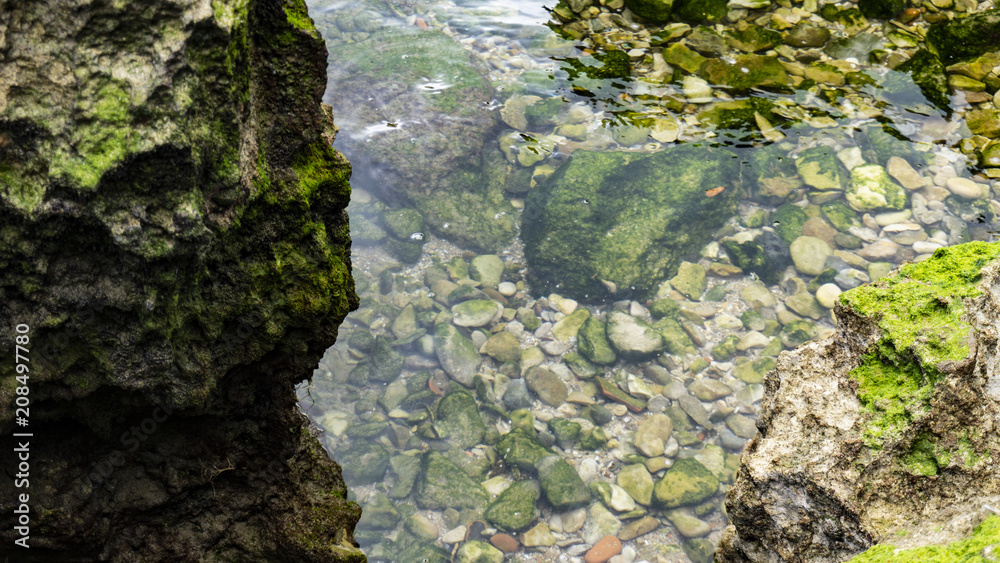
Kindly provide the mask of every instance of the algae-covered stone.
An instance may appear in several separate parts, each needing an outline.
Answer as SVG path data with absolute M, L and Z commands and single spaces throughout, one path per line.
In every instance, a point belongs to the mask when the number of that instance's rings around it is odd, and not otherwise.
M 579 352 L 584 358 L 598 365 L 611 365 L 618 359 L 607 337 L 605 323 L 594 317 L 589 317 L 577 334 L 577 345 Z
M 654 24 L 659 24 L 666 23 L 670 20 L 671 8 L 673 4 L 673 0 L 625 0 L 625 6 L 634 13 L 644 19 Z
M 528 527 L 536 517 L 537 511 L 536 504 L 540 494 L 540 487 L 537 481 L 527 480 L 513 483 L 492 503 L 488 506 L 484 514 L 486 521 L 500 529 L 509 532 L 519 531 Z
M 606 333 L 608 340 L 617 352 L 625 357 L 635 359 L 645 359 L 663 350 L 665 344 L 661 335 L 646 322 L 621 311 L 611 311 L 607 316 Z
M 678 321 L 670 318 L 663 318 L 656 322 L 652 327 L 663 337 L 664 348 L 668 353 L 678 355 L 688 353 L 693 353 L 697 350 L 690 337 Z
M 1000 12 L 999 8 L 988 10 L 945 21 L 931 26 L 926 37 L 927 46 L 938 55 L 945 64 L 951 64 L 960 60 L 969 59 L 1000 48 Z
M 546 498 L 554 509 L 562 511 L 585 505 L 591 500 L 591 493 L 574 468 L 556 455 L 550 455 L 539 460 L 536 467 L 542 490 Z
M 682 262 L 678 268 L 677 275 L 670 280 L 672 287 L 681 293 L 693 300 L 698 300 L 706 288 L 705 269 L 700 264 L 687 262 Z
M 530 192 L 526 204 L 523 234 L 531 281 L 542 291 L 552 291 L 581 300 L 602 299 L 610 291 L 604 282 L 611 282 L 619 295 L 651 295 L 660 280 L 673 276 L 681 257 L 698 249 L 735 211 L 734 203 L 738 190 L 728 189 L 712 198 L 704 193 L 720 185 L 732 185 L 738 177 L 739 159 L 731 152 L 693 143 L 687 143 L 651 154 L 577 151 L 546 183 Z
M 434 343 L 436 355 L 444 371 L 455 380 L 465 386 L 471 388 L 473 383 L 473 377 L 481 362 L 479 354 L 471 340 L 462 335 L 457 328 L 447 323 L 440 323 L 435 329 Z
M 564 341 L 568 341 L 573 337 L 578 337 L 578 332 L 583 325 L 590 317 L 590 311 L 585 308 L 579 308 L 574 311 L 555 323 L 552 328 L 552 334 L 557 338 Z
M 480 540 L 472 540 L 464 543 L 459 548 L 457 552 L 457 563 L 502 563 L 505 557 L 503 552 L 490 544 Z
M 843 190 L 847 182 L 847 178 L 832 148 L 822 146 L 818 146 L 802 151 L 795 160 L 795 166 L 805 183 L 820 190 Z
M 856 212 L 850 208 L 847 204 L 840 200 L 823 203 L 821 209 L 823 214 L 831 224 L 839 231 L 846 232 L 852 227 L 860 227 L 861 225 Z
M 449 394 L 440 400 L 437 409 L 437 418 L 433 426 L 439 437 L 446 440 L 457 448 L 466 449 L 481 443 L 486 428 L 474 399 L 468 392 L 460 391 Z
M 875 164 L 856 166 L 851 172 L 851 180 L 846 192 L 846 200 L 852 208 L 858 211 L 870 211 L 878 209 L 904 209 L 907 203 L 907 198 L 905 190 L 891 179 L 883 167 Z
M 755 274 L 766 283 L 772 284 L 777 282 L 780 276 L 789 262 L 788 245 L 774 232 L 766 231 L 751 240 L 737 240 L 729 239 L 723 240 L 721 245 L 733 264 L 745 272 Z M 780 232 L 791 233 L 795 231 L 795 223 L 799 218 L 795 207 L 791 207 L 793 215 L 782 213 L 774 222 L 774 228 Z M 786 217 L 786 223 L 781 223 L 780 217 Z
M 673 43 L 662 50 L 662 56 L 667 63 L 681 68 L 690 73 L 695 73 L 701 68 L 707 59 L 703 56 L 682 43 Z
M 504 196 L 504 155 L 486 144 L 488 133 L 498 123 L 499 113 L 480 110 L 494 95 L 483 72 L 458 42 L 438 31 L 398 28 L 375 29 L 366 39 L 352 43 L 329 42 L 329 92 L 325 100 L 332 105 L 340 126 L 357 133 L 375 125 L 385 129 L 374 135 L 343 136 L 344 149 L 352 159 L 380 164 L 376 167 L 357 167 L 351 181 L 357 186 L 419 212 L 429 227 L 443 236 L 479 249 L 496 249 L 511 239 L 514 233 L 514 209 Z M 443 90 L 421 87 L 430 77 L 447 76 L 449 87 Z M 387 114 L 406 127 L 383 128 Z M 421 138 L 420 144 L 412 144 L 412 138 Z
M 748 53 L 753 53 L 767 50 L 782 43 L 782 37 L 779 32 L 769 29 L 754 25 L 751 25 L 742 30 L 736 29 L 730 29 L 725 32 L 726 40 L 732 47 Z
M 483 287 L 496 287 L 500 282 L 505 268 L 503 260 L 495 255 L 487 254 L 485 255 L 479 255 L 473 258 L 470 263 L 469 272 L 471 278 L 481 283 Z
M 502 308 L 494 301 L 482 299 L 473 299 L 459 302 L 451 308 L 454 324 L 463 327 L 481 327 L 489 324 L 499 317 Z
M 423 218 L 418 212 L 412 209 L 398 209 L 384 211 L 381 215 L 382 222 L 387 232 L 392 236 L 398 239 L 405 240 L 410 240 L 412 235 L 422 233 L 424 226 Z
M 681 506 L 698 504 L 712 496 L 718 489 L 719 481 L 704 465 L 692 458 L 677 459 L 654 486 L 654 495 L 656 503 L 666 508 L 675 508 Z
M 735 335 L 729 335 L 711 350 L 711 355 L 714 360 L 719 361 L 729 361 L 736 353 L 736 346 L 739 341 L 739 337 Z
M 926 49 L 920 49 L 909 59 L 896 67 L 894 72 L 908 75 L 909 79 L 918 87 L 924 98 L 944 110 L 950 112 L 950 90 L 944 65 L 938 57 Z M 919 97 L 914 100 L 905 95 L 907 84 L 903 81 L 896 89 L 903 90 L 898 94 L 891 91 L 895 88 L 886 88 L 887 84 L 883 84 L 883 88 L 888 94 L 891 101 L 895 98 L 902 102 L 910 104 L 923 102 Z M 887 79 L 898 78 L 895 74 L 890 74 Z
M 652 476 L 643 464 L 634 464 L 627 466 L 620 471 L 617 476 L 617 483 L 637 502 L 642 505 L 647 506 L 652 502 L 654 483 Z
M 778 208 L 772 216 L 772 223 L 775 230 L 786 244 L 790 245 L 793 241 L 802 235 L 802 229 L 808 217 L 802 208 L 794 205 L 787 204 Z
M 866 18 L 889 19 L 894 17 L 900 13 L 905 6 L 905 0 L 858 0 L 858 7 L 862 13 Z
M 803 185 L 803 181 L 797 172 L 794 159 L 788 157 L 785 151 L 781 150 L 776 144 L 769 144 L 754 151 L 751 156 L 750 163 L 758 184 L 758 195 L 765 201 L 772 203 L 781 203 L 790 193 Z
M 570 445 L 577 440 L 581 432 L 581 425 L 576 422 L 560 418 L 553 418 L 548 422 L 548 426 L 560 445 Z
M 380 444 L 360 442 L 349 449 L 345 454 L 338 456 L 343 470 L 344 479 L 351 485 L 367 485 L 381 480 L 389 466 L 390 459 L 388 451 Z
M 508 362 L 519 362 L 521 358 L 521 352 L 520 343 L 517 338 L 511 333 L 507 331 L 502 331 L 495 334 L 489 338 L 480 350 L 480 352 L 494 358 L 501 363 Z
M 363 507 L 362 517 L 358 522 L 358 529 L 391 529 L 395 527 L 400 518 L 399 512 L 395 507 L 393 502 L 382 493 L 376 493 L 370 501 Z
M 404 361 L 403 357 L 392 345 L 390 339 L 382 336 L 376 337 L 374 346 L 366 362 L 370 367 L 368 374 L 371 379 L 382 382 L 390 382 L 398 378 L 403 369 Z
M 420 472 L 420 468 L 421 462 L 419 457 L 399 454 L 391 457 L 389 461 L 391 470 L 390 473 L 392 485 L 386 495 L 393 499 L 401 499 L 409 496 Z
M 534 471 L 536 463 L 545 457 L 552 454 L 552 452 L 523 430 L 516 428 L 502 437 L 496 446 L 497 451 L 507 464 L 516 467 L 522 471 Z
M 709 59 L 700 70 L 699 75 L 710 83 L 726 87 L 738 92 L 743 92 L 755 87 L 781 89 L 787 87 L 789 80 L 787 72 L 775 56 L 749 54 L 736 56 L 732 61 L 721 59 Z
M 617 485 L 601 481 L 595 481 L 590 483 L 589 487 L 594 495 L 607 507 L 618 512 L 628 512 L 636 509 L 636 503 L 623 488 Z
M 673 13 L 676 18 L 687 23 L 714 23 L 719 21 L 727 14 L 728 10 L 727 6 L 728 0 L 674 0 Z
M 665 445 L 669 439 L 673 431 L 673 423 L 669 416 L 662 414 L 655 414 L 641 422 L 634 436 L 634 444 L 637 450 L 647 457 L 654 457 L 663 455 L 665 449 Z
M 812 322 L 801 320 L 795 320 L 788 323 L 784 326 L 779 334 L 782 343 L 788 348 L 793 348 L 816 338 L 818 334 L 816 327 Z
M 420 508 L 438 510 L 448 508 L 461 509 L 465 508 L 480 511 L 485 507 L 489 497 L 480 484 L 474 481 L 456 464 L 440 453 L 432 451 L 424 454 L 421 463 L 421 473 L 416 484 L 415 500 Z

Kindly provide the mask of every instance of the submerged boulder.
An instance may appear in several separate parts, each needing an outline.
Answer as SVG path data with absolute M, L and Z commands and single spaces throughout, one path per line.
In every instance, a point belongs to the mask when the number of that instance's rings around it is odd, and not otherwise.
M 779 357 L 776 369 L 765 376 L 765 399 L 757 425 L 761 430 L 746 447 L 735 483 L 727 496 L 729 523 L 716 556 L 723 561 L 845 561 L 879 544 L 856 561 L 873 561 L 897 548 L 919 548 L 934 545 L 937 554 L 950 553 L 967 544 L 975 526 L 984 524 L 975 537 L 983 539 L 984 528 L 992 539 L 981 545 L 1000 541 L 995 516 L 985 523 L 986 505 L 995 506 L 1000 497 L 1000 479 L 995 460 L 1000 447 L 996 413 L 1000 411 L 1000 376 L 997 372 L 996 327 L 1000 312 L 1000 245 L 978 242 L 940 249 L 925 262 L 904 265 L 889 277 L 841 294 L 836 307 L 839 331 L 825 340 L 812 342 Z
M 352 178 L 356 185 L 379 195 L 387 203 L 416 209 L 431 230 L 446 238 L 479 250 L 495 250 L 512 239 L 514 232 L 514 210 L 503 195 L 505 162 L 499 150 L 485 143 L 498 123 L 498 113 L 488 108 L 493 93 L 484 71 L 463 47 L 442 32 L 386 27 L 357 42 L 330 42 L 329 98 L 344 134 L 341 139 L 345 151 L 353 161 L 366 163 L 371 176 Z
M 690 143 L 650 154 L 619 152 L 604 153 L 578 151 L 544 184 L 530 192 L 524 213 L 522 232 L 532 283 L 543 292 L 551 291 L 582 300 L 594 301 L 609 295 L 649 295 L 661 281 L 673 276 L 683 257 L 697 250 L 735 211 L 735 201 L 739 187 L 739 158 L 731 152 L 699 144 Z M 727 188 L 713 197 L 705 193 L 719 186 Z
M 973 58 L 988 52 L 1000 49 L 1000 7 L 950 20 L 933 25 L 927 32 L 926 41 L 928 48 L 937 54 L 946 65 L 962 60 Z

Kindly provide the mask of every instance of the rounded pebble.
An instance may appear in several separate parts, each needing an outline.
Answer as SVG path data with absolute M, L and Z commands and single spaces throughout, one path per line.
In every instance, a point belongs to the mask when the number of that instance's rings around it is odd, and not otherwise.
M 953 194 L 966 199 L 978 199 L 983 197 L 983 189 L 978 183 L 966 178 L 953 177 L 947 179 L 946 186 Z
M 600 539 L 591 549 L 586 552 L 584 559 L 585 563 L 606 563 L 612 557 L 621 553 L 622 545 L 619 539 L 611 534 Z
M 816 292 L 816 300 L 824 307 L 828 309 L 832 309 L 842 291 L 839 286 L 833 283 L 828 283 L 819 287 Z
M 520 549 L 520 544 L 513 536 L 503 533 L 498 533 L 491 537 L 490 541 L 493 546 L 505 553 L 514 553 Z
M 515 284 L 511 282 L 503 282 L 498 285 L 497 289 L 499 293 L 505 297 L 510 297 L 516 294 L 517 289 Z

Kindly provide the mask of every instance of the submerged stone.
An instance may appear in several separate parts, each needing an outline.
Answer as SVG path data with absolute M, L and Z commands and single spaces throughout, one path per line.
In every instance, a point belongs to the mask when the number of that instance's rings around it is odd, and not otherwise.
M 530 279 L 542 291 L 554 291 L 581 300 L 593 301 L 605 297 L 610 289 L 602 282 L 612 282 L 619 295 L 649 295 L 655 291 L 656 281 L 672 276 L 682 256 L 699 248 L 735 211 L 736 189 L 728 189 L 713 197 L 707 197 L 705 192 L 718 186 L 732 185 L 738 177 L 738 158 L 730 152 L 690 143 L 650 154 L 576 152 L 547 182 L 529 193 L 525 214 L 533 219 L 524 221 L 523 232 Z
M 738 92 L 742 92 L 754 87 L 783 89 L 790 83 L 787 73 L 776 57 L 750 54 L 736 56 L 732 62 L 720 59 L 709 59 L 703 66 L 699 74 L 703 78 L 713 84 L 729 88 Z
M 536 504 L 540 496 L 540 487 L 537 481 L 517 481 L 509 486 L 494 502 L 489 505 L 484 513 L 484 518 L 499 529 L 510 532 L 519 531 L 528 527 L 535 519 L 537 512 Z
M 421 473 L 416 484 L 415 500 L 420 508 L 435 510 L 449 508 L 460 509 L 467 508 L 479 511 L 484 508 L 488 500 L 488 495 L 484 489 L 467 475 L 461 468 L 440 453 L 431 451 L 423 455 L 421 466 Z
M 481 443 L 486 427 L 480 415 L 474 398 L 464 390 L 450 394 L 442 398 L 437 407 L 437 418 L 434 424 L 434 428 L 440 438 L 444 439 L 457 448 L 466 449 Z
M 678 459 L 654 485 L 654 497 L 657 503 L 666 508 L 673 508 L 697 504 L 714 495 L 718 489 L 719 481 L 704 465 L 692 458 Z
M 590 492 L 573 467 L 557 456 L 551 455 L 538 460 L 536 467 L 542 490 L 546 498 L 553 508 L 560 511 L 579 507 L 588 503 L 591 498 Z
M 615 363 L 617 356 L 607 337 L 605 323 L 591 316 L 583 325 L 577 336 L 577 346 L 580 354 L 589 361 L 599 365 L 610 365 Z
M 975 57 L 1000 48 L 1000 9 L 995 8 L 990 10 L 968 15 L 933 25 L 927 32 L 926 40 L 928 47 L 938 55 L 945 64 L 951 64 L 958 61 Z
M 879 209 L 904 209 L 907 203 L 907 196 L 905 190 L 891 179 L 883 167 L 875 164 L 856 166 L 851 172 L 851 180 L 845 195 L 848 203 L 855 210 L 864 212 Z

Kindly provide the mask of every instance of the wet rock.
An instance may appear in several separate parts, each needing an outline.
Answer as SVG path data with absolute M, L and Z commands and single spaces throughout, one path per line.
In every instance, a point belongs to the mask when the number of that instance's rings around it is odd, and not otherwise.
M 611 311 L 607 316 L 606 333 L 608 340 L 618 353 L 630 359 L 639 360 L 647 358 L 663 350 L 665 344 L 661 335 L 646 322 L 619 311 Z
M 591 549 L 587 551 L 584 557 L 585 563 L 605 563 L 613 557 L 622 552 L 622 545 L 620 540 L 614 535 L 609 535 L 600 539 Z
M 531 408 L 532 404 L 532 400 L 525 382 L 523 379 L 514 379 L 508 386 L 504 392 L 502 399 L 505 406 L 510 410 L 525 409 Z
M 566 316 L 555 323 L 552 328 L 552 334 L 560 340 L 565 342 L 578 335 L 581 328 L 590 317 L 590 311 L 584 307 L 573 311 Z
M 491 300 L 479 299 L 472 299 L 458 303 L 451 308 L 454 324 L 461 327 L 482 327 L 493 323 L 499 318 L 502 308 L 499 304 Z
M 590 482 L 590 488 L 594 495 L 607 507 L 617 512 L 628 512 L 636 509 L 636 505 L 634 499 L 620 486 L 602 481 Z
M 615 352 L 607 338 L 605 323 L 591 316 L 583 325 L 577 336 L 578 340 L 577 345 L 580 354 L 588 360 L 599 365 L 611 365 L 618 359 Z
M 582 533 L 585 544 L 596 544 L 602 537 L 616 535 L 621 528 L 621 523 L 602 503 L 596 502 L 588 507 L 586 513 L 586 522 Z
M 1000 37 L 996 35 L 996 30 L 1000 24 L 1000 10 L 993 9 L 982 12 L 968 15 L 933 25 L 928 31 L 926 39 L 928 47 L 938 54 L 946 65 L 965 59 L 969 59 L 1000 48 Z
M 660 524 L 658 520 L 650 516 L 646 516 L 630 522 L 622 528 L 618 534 L 619 539 L 623 541 L 629 541 L 649 533 L 657 529 Z
M 550 371 L 542 367 L 532 367 L 525 373 L 525 379 L 528 389 L 535 393 L 543 403 L 553 407 L 557 407 L 565 403 L 568 393 L 567 385 L 557 376 Z
M 864 16 L 868 18 L 889 19 L 894 17 L 904 10 L 905 4 L 904 0 L 858 0 L 858 7 Z
M 851 180 L 845 195 L 850 206 L 857 211 L 870 211 L 878 209 L 902 209 L 906 206 L 907 200 L 906 192 L 890 178 L 885 169 L 878 165 L 873 164 L 860 166 L 851 171 Z
M 745 272 L 755 274 L 768 283 L 776 283 L 778 278 L 789 263 L 787 244 L 777 234 L 768 231 L 760 234 L 751 239 L 744 237 L 735 237 L 722 240 L 722 246 L 733 263 Z M 781 226 L 780 221 L 776 220 L 776 225 Z M 787 229 L 793 230 L 794 226 Z
M 520 470 L 530 472 L 534 471 L 537 463 L 547 456 L 550 456 L 553 452 L 541 444 L 533 437 L 521 429 L 514 429 L 500 439 L 496 446 L 497 451 L 507 464 L 516 467 Z
M 573 467 L 557 456 L 551 455 L 538 460 L 535 467 L 541 484 L 541 488 L 548 502 L 557 510 L 564 510 L 578 507 L 584 505 L 590 501 L 591 495 L 589 490 Z
M 597 300 L 607 295 L 608 287 L 601 281 L 612 282 L 618 291 L 643 295 L 655 293 L 656 281 L 673 275 L 681 257 L 696 250 L 733 214 L 736 190 L 726 190 L 715 197 L 705 198 L 705 192 L 736 176 L 736 162 L 727 151 L 687 143 L 676 147 L 646 155 L 626 152 L 600 153 L 577 151 L 546 183 L 530 192 L 526 204 L 525 212 L 538 218 L 525 224 L 523 234 L 530 277 L 534 285 L 542 291 L 558 290 L 561 294 L 580 300 Z M 673 177 L 669 190 L 660 189 L 655 178 Z
M 801 22 L 788 31 L 784 38 L 785 44 L 795 47 L 804 48 L 810 48 L 823 47 L 830 40 L 830 33 L 826 28 Z
M 748 439 L 753 437 L 757 431 L 754 421 L 751 419 L 742 415 L 735 414 L 730 416 L 726 420 L 726 424 L 733 432 L 737 436 Z
M 546 523 L 542 522 L 522 534 L 521 539 L 524 546 L 529 547 L 547 547 L 555 544 L 556 540 L 551 531 Z
M 819 275 L 826 269 L 825 266 L 826 259 L 832 254 L 833 249 L 827 243 L 820 239 L 809 236 L 800 236 L 791 243 L 790 248 L 792 259 L 795 264 L 797 270 L 804 274 L 811 275 Z
M 499 257 L 495 255 L 488 254 L 486 255 L 478 255 L 471 260 L 469 272 L 471 278 L 481 283 L 483 287 L 496 288 L 500 282 L 505 268 L 503 260 Z
M 400 519 L 400 515 L 393 502 L 383 494 L 377 492 L 372 498 L 372 500 L 365 505 L 362 512 L 362 517 L 357 524 L 360 529 L 390 529 L 394 528 Z
M 705 378 L 694 381 L 688 388 L 689 392 L 702 401 L 710 402 L 722 398 L 726 397 L 732 394 L 732 389 L 724 383 L 718 380 Z
M 708 413 L 700 400 L 688 394 L 684 394 L 676 400 L 685 413 L 699 425 L 705 428 L 711 428 L 711 425 Z
M 511 332 L 503 331 L 492 335 L 486 342 L 480 350 L 480 353 L 485 354 L 495 359 L 500 362 L 519 362 L 521 358 L 521 350 L 519 340 Z
M 841 293 L 841 289 L 836 284 L 828 283 L 819 287 L 816 292 L 816 299 L 824 308 L 832 309 L 835 305 L 837 299 Z
M 463 543 L 459 548 L 456 554 L 456 559 L 457 563 L 502 563 L 504 560 L 504 553 L 490 544 L 480 540 L 474 540 Z
M 676 276 L 670 280 L 672 287 L 681 293 L 693 300 L 697 301 L 704 292 L 706 287 L 705 270 L 700 264 L 687 262 L 681 262 Z
M 389 466 L 389 452 L 379 444 L 371 443 L 360 443 L 350 448 L 346 453 L 337 456 L 342 465 L 344 478 L 350 485 L 364 485 L 373 483 L 381 480 Z
M 690 508 L 682 508 L 665 511 L 665 515 L 670 522 L 675 526 L 680 534 L 686 538 L 693 538 L 702 537 L 708 535 L 712 529 L 709 524 L 699 519 Z
M 775 367 L 775 359 L 768 357 L 761 357 L 741 363 L 737 363 L 734 373 L 738 379 L 750 384 L 757 383 L 761 383 L 766 373 Z
M 525 529 L 535 520 L 537 513 L 536 504 L 541 494 L 538 482 L 531 480 L 514 482 L 494 501 L 489 505 L 484 513 L 486 521 L 504 531 L 513 532 Z
M 802 151 L 795 160 L 795 166 L 805 183 L 820 190 L 843 190 L 847 184 L 847 178 L 834 152 L 830 147 L 818 146 Z
M 715 494 L 719 485 L 718 479 L 698 461 L 692 458 L 678 459 L 654 486 L 654 500 L 660 505 L 666 508 L 670 508 L 698 504 Z
M 767 50 L 777 45 L 781 44 L 782 40 L 781 34 L 773 30 L 754 25 L 741 29 L 729 29 L 724 33 L 728 44 L 734 48 L 738 49 L 747 53 L 754 53 Z
M 332 90 L 325 100 L 333 106 L 340 125 L 351 131 L 364 131 L 367 127 L 384 123 L 386 114 L 404 125 L 372 135 L 344 136 L 345 151 L 358 162 L 378 162 L 378 166 L 358 166 L 352 181 L 390 201 L 417 210 L 431 228 L 447 238 L 481 249 L 495 249 L 511 239 L 514 231 L 514 210 L 503 195 L 503 156 L 484 142 L 498 121 L 498 113 L 483 109 L 493 96 L 479 68 L 459 44 L 441 32 L 401 29 L 377 30 L 366 39 L 352 43 L 329 41 L 331 84 L 350 84 L 351 88 Z M 418 87 L 430 76 L 449 76 L 448 96 L 441 96 L 439 90 Z M 360 171 L 378 169 L 378 177 L 361 175 Z M 416 137 L 424 141 L 414 150 L 410 140 Z
M 431 451 L 424 454 L 421 463 L 421 473 L 416 484 L 415 500 L 420 508 L 436 510 L 451 508 L 459 509 L 466 508 L 480 511 L 486 506 L 488 495 L 481 485 L 470 478 L 460 467 L 438 452 Z
M 787 298 L 785 303 L 787 307 L 799 315 L 817 320 L 824 316 L 824 312 L 816 298 L 807 291 L 801 291 Z
M 785 325 L 779 334 L 782 343 L 788 348 L 793 348 L 815 338 L 818 334 L 816 327 L 813 323 L 803 320 L 793 320 Z
M 499 534 L 495 534 L 491 537 L 490 542 L 496 548 L 505 553 L 514 553 L 520 550 L 520 543 L 511 535 L 501 533 Z
M 654 483 L 651 475 L 644 465 L 640 464 L 634 464 L 625 467 L 617 475 L 617 483 L 622 488 L 638 503 L 647 506 L 651 504 Z
M 702 66 L 699 75 L 711 83 L 723 86 L 738 92 L 742 92 L 755 87 L 780 89 L 788 85 L 789 79 L 785 70 L 776 57 L 750 54 L 736 56 L 732 62 L 721 59 L 710 59 Z
M 386 495 L 393 499 L 401 499 L 409 496 L 415 483 L 420 470 L 420 457 L 399 454 L 391 457 L 389 461 L 391 470 L 389 474 L 390 475 L 392 484 Z
M 794 240 L 802 235 L 802 228 L 808 219 L 803 209 L 797 206 L 786 204 L 779 207 L 772 216 L 772 225 L 774 229 L 785 243 L 790 245 Z
M 440 323 L 435 328 L 434 343 L 435 353 L 444 371 L 456 381 L 467 387 L 472 388 L 473 378 L 481 362 L 479 354 L 472 342 L 459 332 L 457 328 L 447 323 Z
M 909 162 L 902 158 L 894 156 L 889 158 L 886 165 L 887 173 L 891 176 L 905 188 L 909 190 L 915 190 L 923 188 L 925 184 L 924 178 L 915 170 Z
M 425 516 L 420 514 L 414 514 L 407 519 L 405 523 L 406 529 L 420 540 L 429 542 L 437 539 L 439 534 L 438 527 Z
M 665 445 L 670 436 L 673 431 L 673 424 L 671 420 L 668 416 L 661 414 L 657 414 L 649 417 L 642 421 L 639 426 L 634 438 L 635 447 L 641 452 L 648 457 L 655 457 L 663 454 Z
M 481 443 L 485 430 L 485 425 L 480 415 L 474 398 L 468 392 L 461 391 L 450 394 L 441 399 L 437 408 L 437 418 L 434 424 L 434 428 L 440 438 L 444 439 L 457 448 L 466 449 Z

